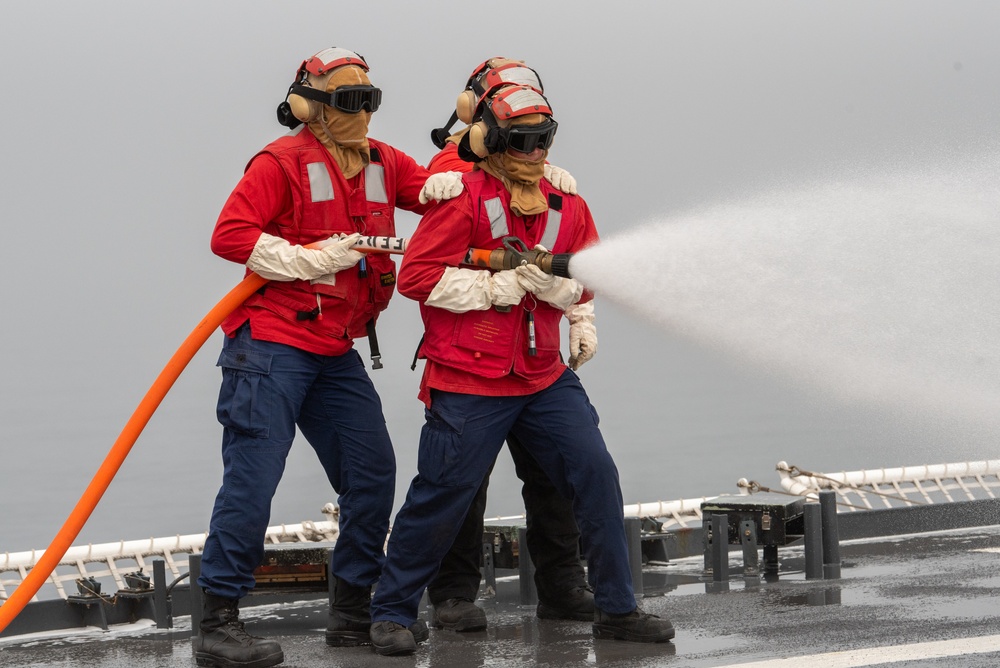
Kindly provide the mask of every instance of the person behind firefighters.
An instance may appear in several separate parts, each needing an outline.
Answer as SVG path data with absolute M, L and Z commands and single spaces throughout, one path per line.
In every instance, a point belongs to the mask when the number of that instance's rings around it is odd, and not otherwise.
M 426 213 L 410 240 L 400 268 L 399 291 L 419 303 L 426 335 L 420 353 L 426 360 L 419 395 L 426 408 L 418 455 L 418 471 L 396 516 L 379 585 L 372 599 L 371 641 L 377 654 L 411 654 L 417 646 L 411 630 L 425 589 L 436 572 L 507 434 L 513 432 L 526 446 L 562 494 L 573 501 L 595 598 L 594 636 L 638 642 L 666 642 L 674 636 L 673 624 L 637 608 L 632 585 L 617 469 L 600 432 L 597 416 L 577 375 L 560 359 L 560 319 L 591 318 L 591 297 L 576 280 L 545 274 L 534 264 L 498 271 L 461 266 L 469 248 L 498 249 L 509 236 L 516 236 L 530 249 L 547 240 L 547 248 L 556 253 L 574 253 L 599 239 L 589 209 L 581 197 L 559 193 L 542 179 L 545 160 L 557 128 L 548 100 L 527 85 L 502 88 L 484 105 L 483 118 L 468 129 L 468 148 L 481 158 L 480 169 L 464 175 L 464 192 Z
M 525 505 L 528 553 L 535 567 L 534 580 L 538 594 L 537 617 L 545 619 L 592 620 L 594 613 L 593 595 L 587 584 L 579 553 L 580 533 L 574 518 L 571 502 L 562 496 L 521 442 L 511 432 L 506 439 L 518 478 L 522 480 L 522 496 Z M 460 631 L 477 631 L 488 626 L 485 611 L 475 604 L 481 582 L 481 555 L 489 476 L 488 472 L 465 518 L 454 543 L 443 559 L 438 573 L 426 590 L 433 609 L 432 624 L 437 627 Z M 441 140 L 457 119 L 469 125 L 480 119 L 483 100 L 508 85 L 526 85 L 544 94 L 540 79 L 535 71 L 520 61 L 495 56 L 474 69 L 457 101 L 455 114 L 445 127 L 432 133 L 432 138 L 440 150 L 427 165 L 431 173 L 471 171 L 479 156 L 466 152 L 469 162 L 458 155 L 458 145 L 465 131 Z M 544 177 L 553 185 L 569 194 L 576 194 L 576 182 L 569 173 L 546 163 Z M 576 351 L 574 369 L 583 364 L 596 351 L 596 335 L 591 337 L 592 348 L 583 355 Z M 573 328 L 592 327 L 590 322 L 577 324 Z
M 292 130 L 255 154 L 220 214 L 211 239 L 212 251 L 270 280 L 221 324 L 226 336 L 218 363 L 224 375 L 216 412 L 223 427 L 223 484 L 216 498 L 197 583 L 204 591 L 202 620 L 193 645 L 198 665 L 267 667 L 281 663 L 284 654 L 277 642 L 248 635 L 238 617 L 238 603 L 254 586 L 253 570 L 261 563 L 272 498 L 280 479 L 297 427 L 315 451 L 339 500 L 341 530 L 331 558 L 332 595 L 326 639 L 331 646 L 368 643 L 370 590 L 379 577 L 395 489 L 395 460 L 379 397 L 352 342 L 370 332 L 394 290 L 395 262 L 386 254 L 365 255 L 351 248 L 362 234 L 394 236 L 394 208 L 422 213 L 429 207 L 426 196 L 458 191 L 452 175 L 431 175 L 403 152 L 367 136 L 370 117 L 380 107 L 381 91 L 369 82 L 367 62 L 355 52 L 335 47 L 320 52 L 303 62 L 279 112 L 279 121 Z M 324 239 L 330 242 L 320 250 L 304 246 Z M 418 637 L 427 637 L 425 625 L 413 627 Z

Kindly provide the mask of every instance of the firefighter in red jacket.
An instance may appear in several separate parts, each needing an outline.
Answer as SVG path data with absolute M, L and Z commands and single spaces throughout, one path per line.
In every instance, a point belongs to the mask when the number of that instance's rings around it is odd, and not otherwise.
M 527 551 L 535 567 L 534 580 L 538 594 L 537 617 L 544 619 L 592 620 L 594 613 L 593 595 L 587 584 L 579 553 L 580 533 L 573 516 L 571 502 L 560 494 L 526 448 L 514 434 L 508 434 L 506 440 L 518 476 L 523 482 L 522 490 L 527 524 Z M 426 590 L 433 609 L 432 622 L 434 626 L 459 631 L 472 631 L 486 628 L 487 620 L 484 610 L 475 604 L 481 581 L 480 567 L 489 472 L 477 493 L 453 545 L 443 559 L 439 571 Z M 432 139 L 441 150 L 430 161 L 427 168 L 433 173 L 470 171 L 479 158 L 465 148 L 466 161 L 459 154 L 458 144 L 467 136 L 464 131 L 444 139 L 455 121 L 462 120 L 467 126 L 480 119 L 482 102 L 504 86 L 526 85 L 544 94 L 540 76 L 522 62 L 495 56 L 474 68 L 456 105 L 456 111 L 445 127 L 432 131 Z M 545 163 L 544 178 L 567 194 L 576 194 L 576 184 L 570 173 Z M 577 351 L 574 369 L 587 360 Z M 588 353 L 592 355 L 597 347 L 595 338 Z
M 376 653 L 388 655 L 414 652 L 417 643 L 409 627 L 415 622 L 420 601 L 509 432 L 523 442 L 563 495 L 570 498 L 581 530 L 595 606 L 594 635 L 638 642 L 666 642 L 675 635 L 671 622 L 638 610 L 632 588 L 618 472 L 599 430 L 597 416 L 577 376 L 560 358 L 560 320 L 566 314 L 572 323 L 592 299 L 575 280 L 546 275 L 533 265 L 495 272 L 461 266 L 468 248 L 499 249 L 505 237 L 517 236 L 530 248 L 543 243 L 555 253 L 573 253 L 598 240 L 588 205 L 579 197 L 559 193 L 542 179 L 545 160 L 557 126 L 546 98 L 528 86 L 507 86 L 485 103 L 482 118 L 467 131 L 469 149 L 482 159 L 479 169 L 463 176 L 465 192 L 425 214 L 409 243 L 400 271 L 399 292 L 419 302 L 426 335 L 420 352 L 426 359 L 419 395 L 426 407 L 418 457 L 418 473 L 394 522 L 380 584 L 372 599 L 371 639 Z
M 394 235 L 394 208 L 422 213 L 428 209 L 427 195 L 460 190 L 450 174 L 429 178 L 429 172 L 401 151 L 367 136 L 369 117 L 380 107 L 381 91 L 370 83 L 366 60 L 350 50 L 330 47 L 303 62 L 277 115 L 292 130 L 254 155 L 221 212 L 210 243 L 215 253 L 271 280 L 222 323 L 226 336 L 218 363 L 224 375 L 216 412 L 223 427 L 223 483 L 216 499 L 197 583 L 204 591 L 203 618 L 193 647 L 198 665 L 273 666 L 284 660 L 278 643 L 248 635 L 238 617 L 238 602 L 254 585 L 253 571 L 261 562 L 271 503 L 297 428 L 316 452 L 340 503 L 340 533 L 331 560 L 333 586 L 326 640 L 331 646 L 368 643 L 370 591 L 380 572 L 395 489 L 395 460 L 380 401 L 353 343 L 373 330 L 379 312 L 386 307 L 395 285 L 395 263 L 387 254 L 364 255 L 352 248 L 361 235 Z M 304 246 L 327 238 L 331 242 L 319 251 Z M 417 637 L 426 637 L 426 626 L 416 626 Z

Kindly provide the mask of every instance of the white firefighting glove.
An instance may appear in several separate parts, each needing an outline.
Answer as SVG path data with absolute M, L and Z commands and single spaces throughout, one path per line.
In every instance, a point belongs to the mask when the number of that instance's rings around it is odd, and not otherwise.
M 519 303 L 525 292 L 520 286 L 514 270 L 505 270 L 492 274 L 486 270 L 452 267 L 448 267 L 425 301 L 426 305 L 444 309 L 452 312 L 459 313 L 476 310 L 486 310 L 494 306 L 511 306 Z
M 245 266 L 268 280 L 289 281 L 298 279 L 307 280 L 323 278 L 355 265 L 363 257 L 362 253 L 351 248 L 362 236 L 358 233 L 331 239 L 322 249 L 312 249 L 290 243 L 282 238 L 262 233 L 256 244 Z
M 583 286 L 574 279 L 559 277 L 545 273 L 538 266 L 531 264 L 519 266 L 513 271 L 517 272 L 518 282 L 525 291 L 533 293 L 537 298 L 547 302 L 556 308 L 564 310 L 579 300 L 583 291 Z
M 453 198 L 460 194 L 464 189 L 464 185 L 462 181 L 462 174 L 459 172 L 445 172 L 432 174 L 426 181 L 418 197 L 420 203 L 425 204 L 432 200 L 440 201 Z
M 574 371 L 578 369 L 595 355 L 597 350 L 597 335 L 594 323 L 594 312 L 593 299 L 586 302 L 572 305 L 564 311 L 569 323 L 569 347 L 570 357 L 567 365 Z
M 493 305 L 500 306 L 510 306 L 517 305 L 525 295 L 526 291 L 523 287 L 515 270 L 509 269 L 494 273 L 491 277 L 491 300 Z
M 577 195 L 577 180 L 567 171 L 559 167 L 545 163 L 543 170 L 544 177 L 554 187 L 567 194 Z

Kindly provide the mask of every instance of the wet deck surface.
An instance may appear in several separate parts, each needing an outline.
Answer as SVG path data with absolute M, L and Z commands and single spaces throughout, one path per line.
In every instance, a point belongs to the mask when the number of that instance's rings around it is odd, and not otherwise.
M 781 549 L 781 573 L 776 582 L 740 576 L 740 554 L 731 553 L 732 578 L 720 586 L 701 578 L 702 559 L 688 559 L 644 571 L 643 609 L 672 619 L 678 633 L 673 643 L 648 645 L 593 639 L 589 623 L 537 620 L 533 607 L 517 605 L 517 581 L 502 582 L 496 599 L 479 602 L 487 611 L 490 627 L 484 632 L 462 634 L 432 629 L 430 640 L 409 657 L 378 657 L 368 648 L 330 648 L 324 644 L 325 610 L 323 600 L 247 609 L 242 613 L 251 632 L 281 641 L 287 668 L 392 666 L 399 667 L 553 666 L 669 666 L 673 667 L 750 666 L 757 668 L 884 666 L 997 666 L 1000 660 L 1000 527 L 989 527 L 958 532 L 842 544 L 842 578 L 838 580 L 805 580 L 802 548 Z M 0 668 L 27 666 L 99 666 L 141 668 L 192 666 L 189 618 L 178 618 L 172 631 L 159 631 L 147 625 L 81 634 L 0 640 Z

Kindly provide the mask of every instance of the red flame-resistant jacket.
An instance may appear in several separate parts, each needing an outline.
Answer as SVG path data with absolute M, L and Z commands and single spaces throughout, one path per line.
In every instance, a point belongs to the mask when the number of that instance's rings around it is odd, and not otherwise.
M 590 211 L 582 198 L 557 191 L 544 180 L 539 184 L 550 205 L 549 210 L 539 215 L 515 216 L 510 210 L 510 195 L 500 180 L 482 171 L 464 174 L 465 191 L 454 199 L 442 202 L 425 215 L 409 242 L 401 265 L 398 288 L 402 294 L 419 302 L 426 333 L 419 355 L 427 359 L 420 396 L 429 404 L 429 389 L 497 396 L 529 394 L 546 388 L 566 369 L 559 355 L 561 311 L 529 294 L 507 313 L 492 309 L 458 314 L 424 304 L 447 267 L 460 266 L 469 248 L 493 249 L 502 247 L 503 236 L 518 236 L 529 249 L 541 242 L 554 253 L 576 252 L 599 239 Z M 528 310 L 534 313 L 537 354 L 528 354 Z M 593 297 L 585 293 L 582 301 Z
M 409 156 L 384 143 L 369 138 L 371 163 L 352 179 L 345 179 L 329 152 L 304 125 L 268 145 L 249 162 L 245 174 L 223 207 L 212 237 L 212 249 L 217 255 L 245 265 L 262 231 L 303 246 L 341 232 L 394 236 L 394 211 L 396 207 L 422 214 L 429 206 L 420 204 L 417 196 L 430 173 Z M 336 273 L 336 285 L 312 284 L 308 281 L 272 281 L 232 313 L 221 325 L 228 336 L 249 318 L 254 338 L 282 343 L 319 354 L 340 355 L 352 347 L 354 338 L 366 336 L 366 324 L 387 306 L 395 285 L 395 261 L 387 254 L 370 253 L 365 258 L 366 276 L 360 276 L 361 265 Z

